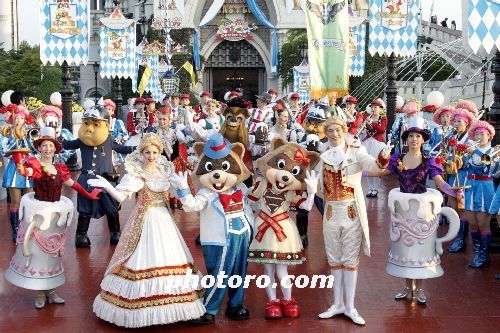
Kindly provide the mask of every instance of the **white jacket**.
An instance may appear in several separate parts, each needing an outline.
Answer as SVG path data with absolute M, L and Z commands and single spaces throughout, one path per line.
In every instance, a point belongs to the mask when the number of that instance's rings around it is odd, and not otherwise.
M 364 197 L 361 185 L 362 170 L 371 171 L 377 171 L 381 170 L 376 161 L 377 160 L 368 154 L 364 146 L 356 147 L 348 146 L 345 159 L 341 166 L 342 184 L 349 187 L 354 188 L 354 196 L 355 202 L 363 232 L 363 240 L 362 247 L 365 255 L 370 256 L 370 248 L 369 229 L 365 204 Z M 319 189 L 318 194 L 321 198 L 324 192 L 323 183 L 323 170 L 325 153 L 321 155 L 321 159 L 316 168 L 319 173 Z
M 227 241 L 229 234 L 229 221 L 224 211 L 221 203 L 219 199 L 219 193 L 213 191 L 203 186 L 199 191 L 194 198 L 191 193 L 181 198 L 183 209 L 187 212 L 200 211 L 200 241 L 202 245 L 211 245 L 224 246 L 228 245 Z M 240 189 L 243 191 L 243 202 L 244 216 L 253 234 L 254 217 L 253 213 L 248 204 L 247 195 L 248 189 L 244 184 L 240 184 L 223 194 L 231 194 Z

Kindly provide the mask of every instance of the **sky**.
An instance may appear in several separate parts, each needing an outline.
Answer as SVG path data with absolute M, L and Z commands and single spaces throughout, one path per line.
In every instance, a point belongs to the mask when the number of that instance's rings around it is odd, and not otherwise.
M 39 44 L 39 22 L 38 13 L 39 9 L 38 4 L 38 0 L 18 0 L 19 10 L 22 14 L 19 21 L 19 41 L 26 40 L 30 45 Z M 434 3 L 434 12 L 437 16 L 439 22 L 448 16 L 449 27 L 452 19 L 457 23 L 457 29 L 461 29 L 462 23 L 461 4 L 462 0 L 421 0 L 422 4 L 423 20 L 429 20 L 430 16 L 430 11 L 433 1 Z M 276 0 L 280 2 L 285 0 Z

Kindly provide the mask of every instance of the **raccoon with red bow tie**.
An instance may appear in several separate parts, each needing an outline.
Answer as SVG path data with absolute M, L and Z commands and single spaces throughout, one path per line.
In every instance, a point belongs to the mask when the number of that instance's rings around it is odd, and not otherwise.
M 194 175 L 203 186 L 194 198 L 188 186 L 186 173 L 180 173 L 173 176 L 171 182 L 177 189 L 177 194 L 181 201 L 185 212 L 200 211 L 200 239 L 206 266 L 207 274 L 215 277 L 223 274 L 223 287 L 219 287 L 219 282 L 206 290 L 204 303 L 207 313 L 193 322 L 198 323 L 212 323 L 223 301 L 229 280 L 234 276 L 239 276 L 241 281 L 245 281 L 249 245 L 252 238 L 254 216 L 246 200 L 247 188 L 243 183 L 251 174 L 243 162 L 245 151 L 244 145 L 238 142 L 232 143 L 219 133 L 213 133 L 206 143 L 198 142 L 194 144 L 194 149 L 199 159 Z M 249 313 L 243 303 L 244 297 L 244 288 L 242 282 L 238 287 L 230 286 L 229 297 L 225 314 L 230 319 L 236 320 L 249 318 Z
M 259 178 L 248 196 L 249 201 L 258 202 L 260 209 L 255 220 L 255 227 L 256 235 L 250 246 L 248 261 L 264 264 L 264 274 L 268 276 L 271 282 L 266 288 L 268 298 L 265 314 L 265 319 L 275 319 L 283 317 L 294 318 L 301 316 L 298 304 L 292 297 L 291 281 L 285 281 L 288 277 L 288 266 L 300 264 L 305 261 L 302 243 L 296 223 L 289 215 L 289 210 L 292 203 L 301 208 L 309 211 L 312 207 L 317 189 L 318 180 L 313 169 L 320 159 L 319 153 L 306 150 L 296 143 L 290 143 L 280 137 L 276 137 L 271 143 L 270 152 L 257 160 L 257 167 L 263 176 Z M 281 283 L 282 299 L 278 299 L 276 294 L 275 273 Z

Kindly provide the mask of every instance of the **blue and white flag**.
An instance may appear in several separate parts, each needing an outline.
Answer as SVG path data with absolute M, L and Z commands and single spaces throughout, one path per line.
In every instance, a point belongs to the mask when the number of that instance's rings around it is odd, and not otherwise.
M 310 88 L 309 71 L 309 67 L 306 63 L 306 65 L 296 66 L 293 67 L 293 74 L 294 80 L 293 87 L 293 91 L 299 94 L 301 103 L 308 103 L 310 99 Z
M 133 77 L 135 73 L 136 37 L 136 27 L 134 19 L 126 19 L 122 14 L 119 6 L 117 6 L 109 17 L 100 18 L 100 30 L 99 34 L 100 38 L 100 74 L 102 78 L 106 77 L 111 78 L 115 77 L 120 78 L 129 78 Z
M 350 27 L 349 32 L 349 45 L 350 57 L 349 61 L 350 71 L 350 76 L 361 76 L 364 74 L 365 66 L 365 51 L 366 29 L 366 25 L 364 21 L 359 25 Z
M 89 0 L 39 0 L 40 18 L 40 59 L 43 65 L 49 64 L 53 65 L 57 64 L 61 65 L 65 61 L 70 65 L 77 66 L 81 64 L 86 65 L 89 57 L 88 51 L 90 36 L 90 25 Z
M 164 44 L 163 44 L 156 41 L 151 43 L 142 43 L 137 47 L 136 62 L 136 71 L 132 79 L 132 88 L 134 92 L 138 92 L 138 84 L 139 66 L 148 67 L 151 69 L 152 73 L 148 80 L 144 92 L 151 92 L 151 97 L 156 101 L 160 101 L 164 95 L 161 89 L 161 85 L 159 79 L 159 74 L 158 70 L 159 64 L 159 56 L 164 55 Z
M 370 23 L 369 46 L 369 51 L 371 55 L 379 54 L 380 55 L 390 55 L 394 52 L 395 56 L 402 56 L 406 57 L 415 55 L 417 50 L 417 41 L 419 30 L 419 20 L 418 13 L 420 0 L 370 0 Z
M 500 0 L 463 0 L 463 34 L 463 42 L 470 47 L 475 54 L 480 53 L 483 55 L 491 54 L 496 50 L 500 50 Z

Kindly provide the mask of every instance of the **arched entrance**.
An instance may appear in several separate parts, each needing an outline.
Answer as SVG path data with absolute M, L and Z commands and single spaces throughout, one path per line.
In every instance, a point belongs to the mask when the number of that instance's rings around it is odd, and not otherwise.
M 245 98 L 255 104 L 255 96 L 264 90 L 266 77 L 266 71 L 264 62 L 256 49 L 251 44 L 244 40 L 238 41 L 229 41 L 225 40 L 218 44 L 208 58 L 204 68 L 204 86 L 209 88 L 215 98 L 220 101 L 223 101 L 223 97 L 226 91 L 231 90 L 238 89 L 242 91 Z

